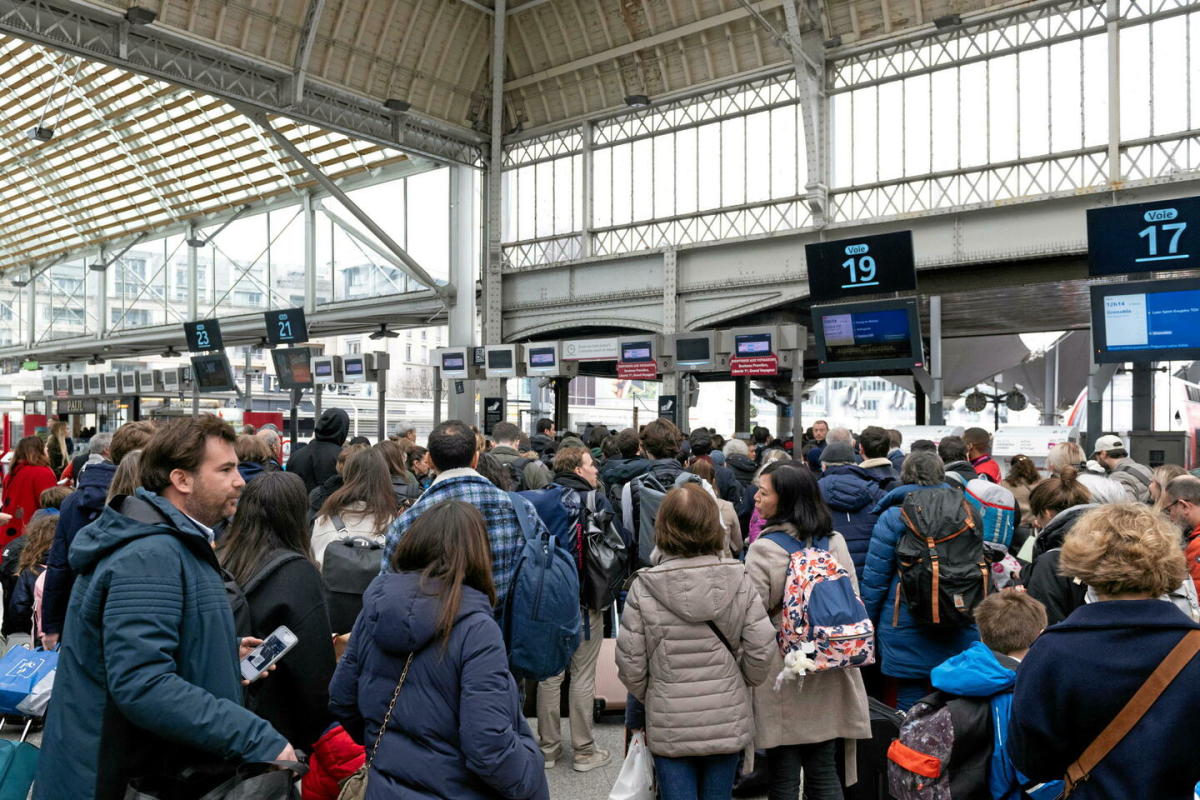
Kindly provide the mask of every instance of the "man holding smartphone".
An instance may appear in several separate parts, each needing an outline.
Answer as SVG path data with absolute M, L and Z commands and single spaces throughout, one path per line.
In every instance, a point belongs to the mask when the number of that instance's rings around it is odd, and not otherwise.
M 142 452 L 141 485 L 136 495 L 115 498 L 96 521 L 79 531 L 70 551 L 70 565 L 79 574 L 68 608 L 54 694 L 48 714 L 35 793 L 36 798 L 122 798 L 131 779 L 152 776 L 177 776 L 188 768 L 230 762 L 296 760 L 291 745 L 266 722 L 243 707 L 239 661 L 259 640 L 236 641 L 232 614 L 212 545 L 212 528 L 234 513 L 243 483 L 237 469 L 233 430 L 224 421 L 207 415 L 171 422 L 157 429 Z M 212 787 L 200 785 L 173 794 L 183 800 Z

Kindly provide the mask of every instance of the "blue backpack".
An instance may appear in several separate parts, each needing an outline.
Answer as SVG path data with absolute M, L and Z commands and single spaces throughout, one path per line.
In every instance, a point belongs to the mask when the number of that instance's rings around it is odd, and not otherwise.
M 525 543 L 518 560 L 515 575 L 503 614 L 505 639 L 508 644 L 510 667 L 517 677 L 542 680 L 564 673 L 580 640 L 579 585 L 578 570 L 570 555 L 558 542 L 553 533 L 540 540 L 521 494 L 510 493 Z
M 582 508 L 576 490 L 553 483 L 543 488 L 517 492 L 518 495 L 530 501 L 538 515 L 550 533 L 556 540 L 560 548 L 570 554 L 578 570 L 582 568 L 583 558 L 580 531 L 583 520 Z

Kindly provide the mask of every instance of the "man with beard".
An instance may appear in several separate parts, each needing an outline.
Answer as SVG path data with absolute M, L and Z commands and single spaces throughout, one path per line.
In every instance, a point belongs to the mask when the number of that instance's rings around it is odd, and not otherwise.
M 142 451 L 140 489 L 133 495 L 115 497 L 95 522 L 78 531 L 69 555 L 77 577 L 69 604 L 35 792 L 37 798 L 122 798 L 131 779 L 153 776 L 178 776 L 194 766 L 205 777 L 171 791 L 174 798 L 198 797 L 226 776 L 202 768 L 212 764 L 296 759 L 291 745 L 266 722 L 243 707 L 239 655 L 244 657 L 261 640 L 236 638 L 232 613 L 213 545 L 213 529 L 234 513 L 243 482 L 237 469 L 234 432 L 225 421 L 209 415 L 181 420 L 159 427 Z
M 1200 479 L 1187 475 L 1174 478 L 1167 484 L 1164 508 L 1175 522 L 1183 529 L 1185 542 L 1185 553 L 1189 573 L 1200 594 Z

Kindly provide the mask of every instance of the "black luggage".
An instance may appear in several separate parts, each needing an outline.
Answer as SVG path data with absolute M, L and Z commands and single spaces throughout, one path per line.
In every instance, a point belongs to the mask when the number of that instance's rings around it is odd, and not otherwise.
M 857 767 L 857 784 L 845 788 L 844 795 L 845 800 L 891 800 L 888 784 L 887 751 L 892 741 L 898 737 L 903 714 L 874 698 L 868 698 L 868 703 L 872 733 L 872 739 L 857 741 L 856 763 Z M 843 768 L 842 760 L 838 758 L 839 774 Z

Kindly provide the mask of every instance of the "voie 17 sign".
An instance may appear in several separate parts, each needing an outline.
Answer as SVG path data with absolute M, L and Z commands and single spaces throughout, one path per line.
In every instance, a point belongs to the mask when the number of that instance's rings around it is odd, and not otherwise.
M 1089 275 L 1096 276 L 1143 272 L 1200 268 L 1200 196 L 1146 203 L 1090 209 L 1087 213 Z
M 844 299 L 852 296 L 912 290 L 916 288 L 916 279 L 911 230 L 826 242 L 805 245 L 810 295 L 813 301 Z

